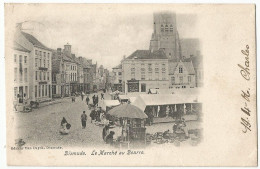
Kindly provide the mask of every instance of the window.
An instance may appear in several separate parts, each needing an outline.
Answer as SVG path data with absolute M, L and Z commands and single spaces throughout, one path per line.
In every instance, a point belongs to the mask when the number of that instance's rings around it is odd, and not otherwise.
M 17 81 L 17 70 L 18 72 L 17 68 L 14 68 L 14 81 Z
M 166 73 L 164 72 L 162 72 L 162 80 L 166 80 Z
M 122 75 L 122 72 L 118 72 L 118 75 Z
M 47 68 L 49 68 L 49 60 L 47 60 Z
M 48 87 L 49 86 L 45 85 L 45 96 L 47 96 L 47 91 Z
M 41 97 L 41 84 L 38 89 L 38 97 Z
M 119 80 L 119 83 L 122 83 L 122 80 Z
M 44 96 L 44 85 L 42 85 L 42 96 Z
M 183 77 L 181 75 L 179 78 L 179 83 L 182 84 L 183 84 Z
M 191 76 L 188 76 L 188 82 L 191 83 Z
M 37 80 L 38 76 L 38 72 L 36 70 L 35 75 L 35 80 Z
M 131 79 L 135 79 L 135 72 L 131 72 Z
M 135 68 L 131 68 L 131 71 L 135 71 Z
M 155 68 L 155 72 L 159 72 L 159 68 Z
M 14 87 L 14 98 L 17 98 L 18 91 L 17 87 Z
M 37 98 L 37 84 L 35 87 L 35 98 Z
M 46 67 L 46 60 L 44 59 L 43 61 L 44 65 L 42 66 Z
M 186 86 L 182 86 L 182 88 L 186 88 Z
M 35 50 L 35 55 L 38 55 L 38 50 Z
M 165 28 L 165 32 L 168 32 L 168 25 L 166 25 Z
M 27 61 L 27 56 L 24 56 L 24 62 L 26 65 Z
M 42 56 L 42 52 L 40 51 L 39 50 L 39 55 Z
M 183 73 L 183 67 L 181 66 L 179 66 L 179 73 Z
M 46 80 L 46 72 L 43 72 L 43 80 Z
M 171 77 L 171 84 L 174 85 L 175 83 L 175 77 Z
M 48 53 L 48 60 L 50 57 L 50 53 Z
M 152 72 L 148 72 L 148 79 L 151 80 L 152 80 Z
M 18 55 L 14 54 L 14 61 L 16 64 L 17 60 L 17 56 Z
M 43 52 L 44 59 L 46 56 L 46 52 Z
M 22 63 L 22 55 L 19 55 L 19 63 Z
M 39 72 L 39 80 L 43 79 L 41 78 L 42 76 L 42 72 Z
M 39 67 L 43 66 L 42 65 L 41 59 L 39 59 Z
M 173 32 L 173 27 L 174 26 L 170 25 L 170 32 Z
M 141 73 L 141 80 L 145 80 L 145 72 L 143 70 Z
M 159 72 L 155 72 L 155 80 L 159 80 Z
M 164 27 L 165 26 L 161 25 L 161 32 L 164 32 Z
M 49 82 L 49 72 L 47 72 L 47 79 Z
M 27 77 L 28 79 L 27 74 L 27 68 L 25 68 L 24 71 L 24 81 L 27 82 Z
M 38 60 L 39 59 L 35 58 L 35 67 L 39 66 L 38 65 Z

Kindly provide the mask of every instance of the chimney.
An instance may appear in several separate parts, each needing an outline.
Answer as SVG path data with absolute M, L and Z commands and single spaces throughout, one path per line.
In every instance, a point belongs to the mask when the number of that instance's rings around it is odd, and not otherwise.
M 78 57 L 80 62 L 81 62 L 82 64 L 83 60 L 82 56 L 80 56 Z
M 62 49 L 61 48 L 57 48 L 57 55 L 61 55 Z
M 67 56 L 71 57 L 71 46 L 68 42 L 65 46 L 64 44 L 64 52 Z

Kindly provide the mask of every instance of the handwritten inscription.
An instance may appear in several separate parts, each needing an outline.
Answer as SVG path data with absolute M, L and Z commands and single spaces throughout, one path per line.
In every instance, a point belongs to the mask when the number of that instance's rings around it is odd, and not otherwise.
M 242 90 L 241 97 L 243 98 L 244 104 L 241 108 L 242 115 L 240 124 L 241 123 L 243 127 L 243 133 L 247 133 L 248 130 L 251 131 L 251 125 L 249 119 L 251 111 L 248 105 L 249 102 L 250 104 L 250 88 L 249 88 L 245 90 Z M 240 69 L 240 73 L 243 78 L 247 81 L 250 81 L 250 69 L 249 52 L 249 45 L 246 45 L 246 47 L 243 51 L 242 49 L 241 52 L 245 59 L 244 64 L 238 64 L 238 66 Z

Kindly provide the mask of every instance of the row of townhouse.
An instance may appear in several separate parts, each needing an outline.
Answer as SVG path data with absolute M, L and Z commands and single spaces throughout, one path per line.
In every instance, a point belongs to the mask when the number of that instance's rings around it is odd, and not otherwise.
M 13 87 L 14 103 L 24 103 L 28 101 L 35 101 L 42 102 L 51 100 L 53 98 L 70 96 L 73 94 L 83 92 L 88 93 L 96 90 L 103 89 L 106 85 L 106 76 L 107 69 L 104 69 L 101 65 L 99 69 L 96 64 L 92 64 L 92 60 L 87 59 L 81 56 L 77 57 L 71 51 L 71 45 L 69 44 L 64 45 L 64 49 L 58 48 L 54 50 L 47 47 L 32 35 L 22 31 L 19 24 L 15 33 L 13 44 L 10 47 L 12 52 L 13 60 L 11 63 L 13 64 Z

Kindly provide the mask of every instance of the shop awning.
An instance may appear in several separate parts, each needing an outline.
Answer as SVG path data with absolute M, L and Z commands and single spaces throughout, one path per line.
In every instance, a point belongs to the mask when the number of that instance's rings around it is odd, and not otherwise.
M 147 105 L 148 106 L 154 106 L 167 105 L 180 104 L 193 103 L 197 103 L 199 102 L 198 97 L 194 95 L 190 95 L 164 94 L 158 94 L 154 95 L 148 94 L 144 94 L 137 97 L 137 99 L 131 104 L 140 108 L 140 109 L 144 111 Z

